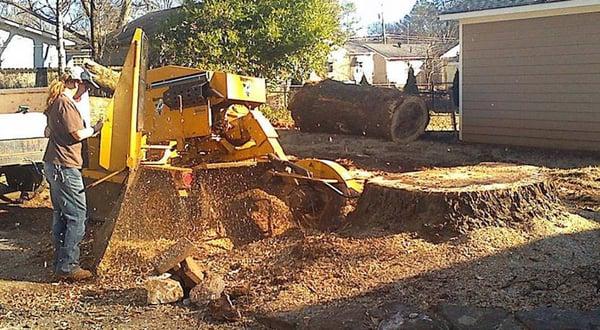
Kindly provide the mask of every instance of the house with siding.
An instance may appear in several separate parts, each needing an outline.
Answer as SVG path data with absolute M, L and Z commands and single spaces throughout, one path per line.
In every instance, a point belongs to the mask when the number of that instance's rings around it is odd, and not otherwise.
M 454 81 L 454 78 L 459 66 L 460 45 L 457 45 L 451 48 L 439 57 L 442 61 L 441 76 L 442 74 L 442 82 L 446 83 L 450 83 Z
M 416 76 L 420 73 L 427 60 L 432 56 L 429 52 L 429 46 L 425 44 L 407 44 L 399 43 L 393 44 L 389 43 L 383 44 L 378 44 L 370 43 L 364 45 L 375 52 L 373 58 L 374 63 L 373 84 L 378 85 L 387 85 L 402 86 L 407 82 L 409 67 L 413 68 Z
M 423 66 L 430 56 L 428 46 L 424 44 L 381 43 L 367 42 L 355 40 L 349 41 L 342 47 L 332 52 L 329 57 L 329 69 L 328 78 L 336 80 L 354 83 L 360 83 L 364 78 L 369 84 L 395 86 L 403 86 L 406 82 L 408 75 L 408 69 L 412 66 L 417 76 L 421 71 Z
M 460 25 L 460 90 L 461 140 L 468 142 L 486 143 L 581 150 L 600 150 L 600 0 L 479 0 L 466 2 L 462 5 L 452 8 L 440 16 L 441 20 L 457 20 Z
M 328 59 L 328 73 L 327 78 L 351 83 L 360 83 L 364 78 L 369 84 L 373 84 L 374 64 L 373 55 L 374 57 L 374 51 L 364 46 L 360 42 L 350 41 L 343 46 L 331 52 Z
M 58 55 L 56 47 L 57 42 L 54 32 L 32 27 L 4 18 L 0 17 L 0 69 L 10 68 L 25 69 L 49 68 L 58 66 Z M 70 47 L 74 47 L 82 41 L 72 38 L 65 38 L 65 46 Z M 67 52 L 67 59 L 73 58 L 74 53 Z M 74 54 L 80 54 L 79 50 Z

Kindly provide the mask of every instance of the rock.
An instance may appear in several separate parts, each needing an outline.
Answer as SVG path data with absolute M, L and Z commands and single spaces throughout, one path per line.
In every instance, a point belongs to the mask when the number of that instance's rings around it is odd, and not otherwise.
M 180 263 L 193 253 L 195 248 L 193 244 L 190 240 L 186 239 L 181 239 L 176 243 L 171 246 L 165 251 L 161 254 L 157 256 L 153 263 L 157 273 L 160 274 L 165 273 L 174 268 L 178 268 Z
M 600 310 L 587 312 L 563 310 L 555 308 L 539 308 L 531 311 L 521 311 L 516 313 L 517 319 L 523 323 L 528 329 L 600 329 Z
M 239 284 L 229 289 L 227 289 L 227 293 L 234 299 L 240 297 L 250 295 L 251 291 L 251 287 L 249 283 L 244 283 L 246 284 Z
M 447 321 L 453 329 L 524 329 L 509 312 L 503 309 L 497 308 L 485 308 L 471 307 L 448 304 L 444 304 L 436 307 L 435 309 L 438 314 L 447 320 Z
M 184 296 L 183 290 L 179 282 L 170 278 L 170 274 L 162 274 L 164 275 L 151 277 L 145 282 L 144 286 L 147 292 L 147 303 L 152 305 L 159 304 L 164 304 L 176 302 L 183 298 Z
M 209 271 L 204 273 L 204 280 L 199 284 L 194 287 L 190 292 L 190 300 L 195 304 L 199 306 L 205 305 L 212 301 L 216 300 L 220 298 L 225 288 L 225 283 L 222 277 L 219 275 Z
M 188 257 L 181 263 L 183 270 L 183 276 L 196 285 L 200 284 L 204 280 L 204 276 L 203 269 L 192 257 Z
M 399 304 L 388 304 L 387 306 L 383 306 L 379 310 L 370 312 L 374 316 L 376 316 L 382 319 L 377 328 L 379 330 L 413 329 L 426 330 L 445 330 L 450 329 L 443 320 L 438 319 L 435 315 L 421 311 L 413 307 L 406 306 Z
M 208 305 L 211 315 L 215 320 L 233 322 L 241 320 L 241 314 L 237 308 L 233 304 L 229 296 L 223 293 L 219 299 L 211 302 Z

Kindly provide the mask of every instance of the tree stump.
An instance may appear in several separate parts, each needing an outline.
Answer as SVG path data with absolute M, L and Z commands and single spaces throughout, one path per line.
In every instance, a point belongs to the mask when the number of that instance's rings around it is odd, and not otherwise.
M 467 233 L 475 229 L 491 226 L 526 228 L 533 218 L 554 218 L 562 214 L 563 210 L 552 185 L 547 177 L 537 167 L 490 163 L 479 164 L 481 165 L 450 168 L 438 168 L 386 177 L 379 177 L 368 181 L 355 211 L 350 220 L 350 230 L 361 231 L 374 228 L 394 232 L 415 232 L 427 237 L 447 238 Z
M 384 138 L 402 143 L 414 141 L 424 132 L 429 122 L 429 115 L 425 103 L 417 96 L 406 95 L 394 88 L 383 88 L 371 86 L 347 84 L 331 80 L 326 80 L 317 84 L 307 84 L 296 93 L 289 106 L 293 118 L 300 131 L 311 132 L 337 133 Z

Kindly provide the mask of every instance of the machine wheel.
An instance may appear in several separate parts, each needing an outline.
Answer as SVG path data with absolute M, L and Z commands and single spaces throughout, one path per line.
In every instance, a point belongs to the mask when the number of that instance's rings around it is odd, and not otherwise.
M 287 195 L 288 204 L 292 211 L 301 222 L 301 226 L 318 229 L 324 231 L 331 231 L 339 228 L 342 224 L 344 207 L 347 203 L 347 199 L 337 194 L 327 186 L 319 183 L 305 183 L 296 187 Z

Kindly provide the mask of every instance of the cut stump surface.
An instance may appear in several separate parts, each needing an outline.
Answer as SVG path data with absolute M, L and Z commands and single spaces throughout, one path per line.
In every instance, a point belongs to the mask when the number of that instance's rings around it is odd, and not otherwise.
M 367 182 L 364 192 L 352 217 L 350 229 L 363 231 L 367 228 L 375 228 L 395 232 L 415 232 L 430 237 L 448 237 L 464 234 L 475 229 L 491 226 L 509 227 L 522 226 L 526 227 L 535 217 L 553 219 L 562 214 L 563 209 L 551 183 L 539 168 L 531 166 L 521 166 L 491 163 L 485 163 L 480 165 L 451 168 L 438 168 L 392 176 L 378 177 Z

